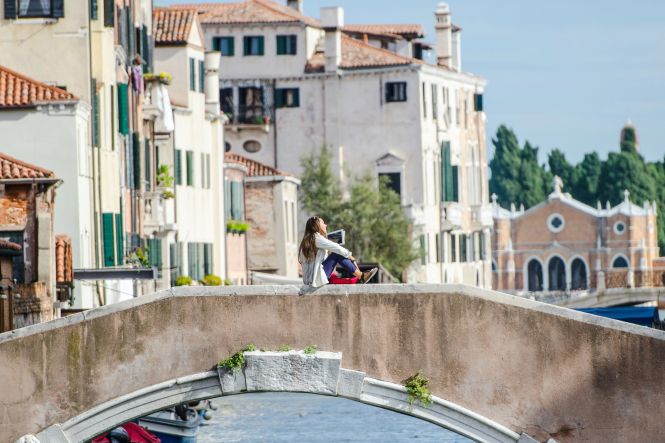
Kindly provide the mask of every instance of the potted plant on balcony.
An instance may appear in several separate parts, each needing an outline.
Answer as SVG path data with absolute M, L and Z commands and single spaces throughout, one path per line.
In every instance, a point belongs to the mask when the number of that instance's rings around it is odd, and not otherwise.
M 170 173 L 168 165 L 160 165 L 157 171 L 156 180 L 158 189 L 161 190 L 161 197 L 166 200 L 171 199 L 175 197 L 173 190 L 174 177 Z

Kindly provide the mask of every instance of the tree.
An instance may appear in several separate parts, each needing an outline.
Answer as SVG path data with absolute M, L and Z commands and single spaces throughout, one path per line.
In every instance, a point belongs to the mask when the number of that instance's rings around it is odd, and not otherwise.
M 519 175 L 522 161 L 519 144 L 516 136 L 512 130 L 503 125 L 498 128 L 496 138 L 492 140 L 495 149 L 495 153 L 490 163 L 490 167 L 492 172 L 489 185 L 490 189 L 490 193 L 497 195 L 499 203 L 503 206 L 507 206 L 518 200 L 519 196 L 522 192 L 522 188 Z
M 623 199 L 623 191 L 628 189 L 632 201 L 641 203 L 646 200 L 652 201 L 656 194 L 656 184 L 654 178 L 648 172 L 643 159 L 638 153 L 622 151 L 620 152 L 613 152 L 608 155 L 607 161 L 603 163 L 599 181 L 603 185 L 598 188 L 598 197 L 601 202 L 609 201 L 613 205 L 620 203 Z
M 526 142 L 524 148 L 521 152 L 521 162 L 519 176 L 519 181 L 522 186 L 522 190 L 518 195 L 515 201 L 516 205 L 523 205 L 527 208 L 534 206 L 544 200 L 547 195 L 547 189 L 551 180 L 547 180 L 548 174 L 538 163 L 538 148 L 533 146 L 528 142 Z
M 628 124 L 622 129 L 620 137 L 620 148 L 622 152 L 626 152 L 637 153 L 637 134 L 634 126 Z
M 593 152 L 585 154 L 584 158 L 581 163 L 575 166 L 577 179 L 571 190 L 573 196 L 583 202 L 594 207 L 597 201 L 599 181 L 602 169 L 602 163 L 597 153 Z
M 577 183 L 577 176 L 575 168 L 567 160 L 564 153 L 556 147 L 548 154 L 548 162 L 550 173 L 554 176 L 559 176 L 562 180 L 564 185 L 564 189 L 574 190 Z
M 350 198 L 346 201 L 342 201 L 340 184 L 331 172 L 331 157 L 325 147 L 318 155 L 314 153 L 304 157 L 302 161 L 303 171 L 301 182 L 301 200 L 303 208 L 307 213 L 320 215 L 330 227 L 345 228 L 347 235 L 346 246 L 360 262 L 378 262 L 393 275 L 399 277 L 417 256 L 409 234 L 410 223 L 401 206 L 400 197 L 390 188 L 385 178 L 377 184 L 376 179 L 369 175 L 351 181 L 349 188 Z

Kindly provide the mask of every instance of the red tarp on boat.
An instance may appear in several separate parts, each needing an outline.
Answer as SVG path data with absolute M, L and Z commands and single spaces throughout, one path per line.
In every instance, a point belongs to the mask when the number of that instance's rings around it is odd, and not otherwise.
M 155 436 L 148 431 L 144 428 L 134 423 L 129 422 L 121 426 L 127 431 L 129 436 L 132 443 L 161 443 L 160 439 Z M 92 443 L 110 443 L 107 433 L 92 440 Z

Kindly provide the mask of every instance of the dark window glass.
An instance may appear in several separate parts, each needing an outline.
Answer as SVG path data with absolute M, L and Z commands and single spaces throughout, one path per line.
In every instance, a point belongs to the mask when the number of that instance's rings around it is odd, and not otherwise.
M 558 217 L 554 217 L 551 221 L 551 226 L 556 229 L 560 228 L 563 225 L 563 221 Z
M 625 258 L 620 256 L 616 258 L 613 262 L 612 267 L 615 268 L 627 268 L 630 266 Z
M 235 41 L 234 37 L 213 37 L 213 50 L 220 51 L 222 56 L 230 57 L 235 55 Z
M 541 264 L 536 260 L 531 260 L 528 265 L 528 292 L 538 292 L 543 290 L 543 272 Z
M 553 257 L 549 262 L 548 268 L 549 280 L 549 291 L 562 291 L 566 290 L 566 272 L 564 263 L 562 259 L 558 257 Z
M 474 94 L 474 110 L 478 112 L 484 110 L 483 103 L 483 94 Z
M 244 56 L 260 56 L 264 55 L 264 36 L 245 36 L 244 39 Z
M 226 114 L 230 116 L 234 114 L 233 89 L 234 88 L 221 88 L 220 91 L 220 103 L 221 111 Z
M 571 272 L 571 290 L 583 290 L 587 289 L 587 276 L 586 267 L 584 263 L 580 258 L 576 258 L 572 263 Z
M 239 89 L 239 96 L 238 123 L 255 124 L 264 124 L 266 114 L 264 111 L 263 88 L 259 87 L 243 87 Z
M 297 35 L 278 35 L 276 43 L 277 43 L 277 55 L 293 55 L 297 54 Z
M 18 7 L 18 17 L 26 18 L 33 17 L 51 17 L 52 15 L 51 0 L 19 0 Z
M 379 173 L 379 180 L 383 181 L 386 185 L 386 186 L 397 194 L 401 196 L 401 173 Z
M 406 82 L 386 82 L 386 102 L 403 102 L 407 101 L 407 86 Z
M 275 106 L 278 108 L 294 108 L 300 106 L 299 99 L 299 88 L 280 88 L 275 90 Z

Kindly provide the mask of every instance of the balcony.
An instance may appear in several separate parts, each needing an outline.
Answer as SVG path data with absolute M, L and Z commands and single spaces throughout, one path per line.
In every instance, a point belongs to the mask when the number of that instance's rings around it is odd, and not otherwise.
M 239 106 L 237 112 L 229 112 L 229 110 L 224 110 L 229 120 L 227 124 L 228 129 L 237 132 L 241 130 L 258 130 L 267 133 L 269 132 L 270 126 L 272 120 L 268 112 L 261 106 Z
M 441 229 L 445 231 L 453 230 L 454 229 L 458 229 L 462 227 L 463 213 L 462 206 L 457 202 L 447 202 L 441 204 Z
M 480 205 L 476 206 L 472 206 L 472 222 L 477 225 L 481 225 L 482 227 L 486 227 L 490 228 L 493 227 L 493 220 L 492 207 L 489 205 Z
M 175 222 L 175 200 L 172 198 L 165 198 L 163 190 L 158 189 L 154 192 L 145 192 L 145 199 L 144 224 L 144 230 L 146 233 L 153 234 L 157 236 L 164 236 L 170 232 L 177 230 L 177 226 Z

